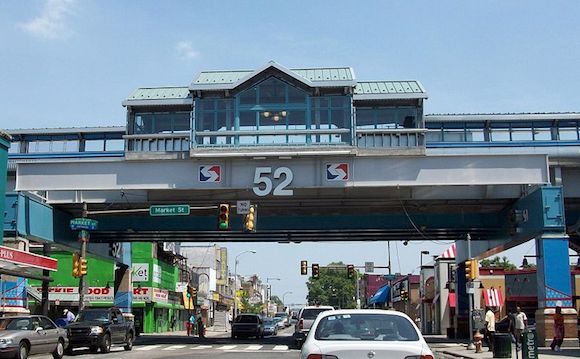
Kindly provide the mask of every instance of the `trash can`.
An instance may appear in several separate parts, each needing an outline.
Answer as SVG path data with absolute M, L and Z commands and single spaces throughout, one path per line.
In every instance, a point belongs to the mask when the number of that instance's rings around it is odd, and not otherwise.
M 494 345 L 493 350 L 493 358 L 512 358 L 512 348 L 511 335 L 508 333 L 495 333 L 493 337 L 493 341 Z

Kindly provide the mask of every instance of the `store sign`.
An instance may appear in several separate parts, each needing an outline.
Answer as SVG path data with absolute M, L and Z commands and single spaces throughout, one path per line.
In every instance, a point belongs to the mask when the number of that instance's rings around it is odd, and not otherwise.
M 186 282 L 176 282 L 176 287 L 175 291 L 179 293 L 185 292 L 187 291 L 188 283 Z
M 149 279 L 149 264 L 147 263 L 133 263 L 132 266 L 132 276 L 133 282 L 139 282 L 148 281 Z
M 157 288 L 145 287 L 137 287 L 133 289 L 133 301 L 155 302 L 160 303 L 168 303 L 169 299 L 169 294 L 168 290 L 161 289 Z
M 154 283 L 161 283 L 161 267 L 157 264 L 153 264 L 153 277 L 152 279 Z
M 167 290 L 165 290 L 157 288 L 152 288 L 152 300 L 153 302 L 162 303 L 168 303 L 168 300 L 169 294 Z
M 38 255 L 24 251 L 2 246 L 0 246 L 0 260 L 8 261 L 12 263 L 19 264 L 40 269 L 52 271 L 56 271 L 58 266 L 58 261 L 55 259 L 49 257 Z
M 78 302 L 79 298 L 79 294 L 78 287 L 49 287 L 49 301 Z M 104 287 L 89 287 L 85 296 L 85 301 L 91 302 L 108 301 L 113 301 L 114 298 L 113 289 Z M 42 287 L 33 287 L 32 289 L 37 291 L 40 296 L 42 292 Z

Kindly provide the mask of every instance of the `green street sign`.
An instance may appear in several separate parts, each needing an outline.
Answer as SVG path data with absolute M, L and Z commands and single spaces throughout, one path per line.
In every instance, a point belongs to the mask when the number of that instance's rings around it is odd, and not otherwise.
M 92 219 L 86 218 L 75 218 L 70 221 L 70 229 L 73 230 L 96 230 L 98 225 L 98 221 Z
M 149 212 L 150 216 L 169 216 L 186 215 L 190 215 L 190 205 L 156 205 L 154 206 L 150 206 Z

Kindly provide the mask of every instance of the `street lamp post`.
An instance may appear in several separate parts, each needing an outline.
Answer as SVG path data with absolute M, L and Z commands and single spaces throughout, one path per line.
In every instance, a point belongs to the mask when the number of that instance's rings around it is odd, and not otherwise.
M 267 279 L 266 277 L 267 285 L 267 302 L 266 315 L 269 316 L 270 303 L 271 299 L 271 286 L 269 283 L 270 280 L 275 280 L 279 281 L 282 279 L 278 278 L 272 278 L 268 277 Z
M 234 276 L 234 310 L 233 317 L 237 317 L 237 278 L 237 266 L 239 262 L 238 258 L 242 255 L 246 253 L 251 253 L 255 254 L 257 252 L 254 250 L 247 250 L 240 253 L 235 257 Z
M 288 292 L 284 292 L 282 296 L 282 302 L 284 307 L 286 307 L 285 304 L 285 296 L 288 294 L 292 294 L 292 292 L 290 291 L 286 291 Z

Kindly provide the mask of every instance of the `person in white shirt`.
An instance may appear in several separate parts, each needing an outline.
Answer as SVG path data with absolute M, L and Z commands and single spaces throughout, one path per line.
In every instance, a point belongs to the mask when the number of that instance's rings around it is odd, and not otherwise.
M 489 351 L 493 351 L 493 343 L 495 331 L 495 314 L 491 307 L 487 307 L 487 310 L 485 316 L 486 327 L 485 336 L 485 340 L 488 346 L 489 350 Z
M 515 324 L 514 326 L 515 330 L 516 346 L 519 351 L 521 344 L 523 331 L 526 329 L 527 325 L 527 317 L 525 313 L 521 311 L 521 307 L 517 307 L 516 312 L 515 320 Z
M 64 309 L 63 313 L 67 322 L 67 324 L 73 322 L 75 318 L 75 316 L 72 312 L 67 309 Z

